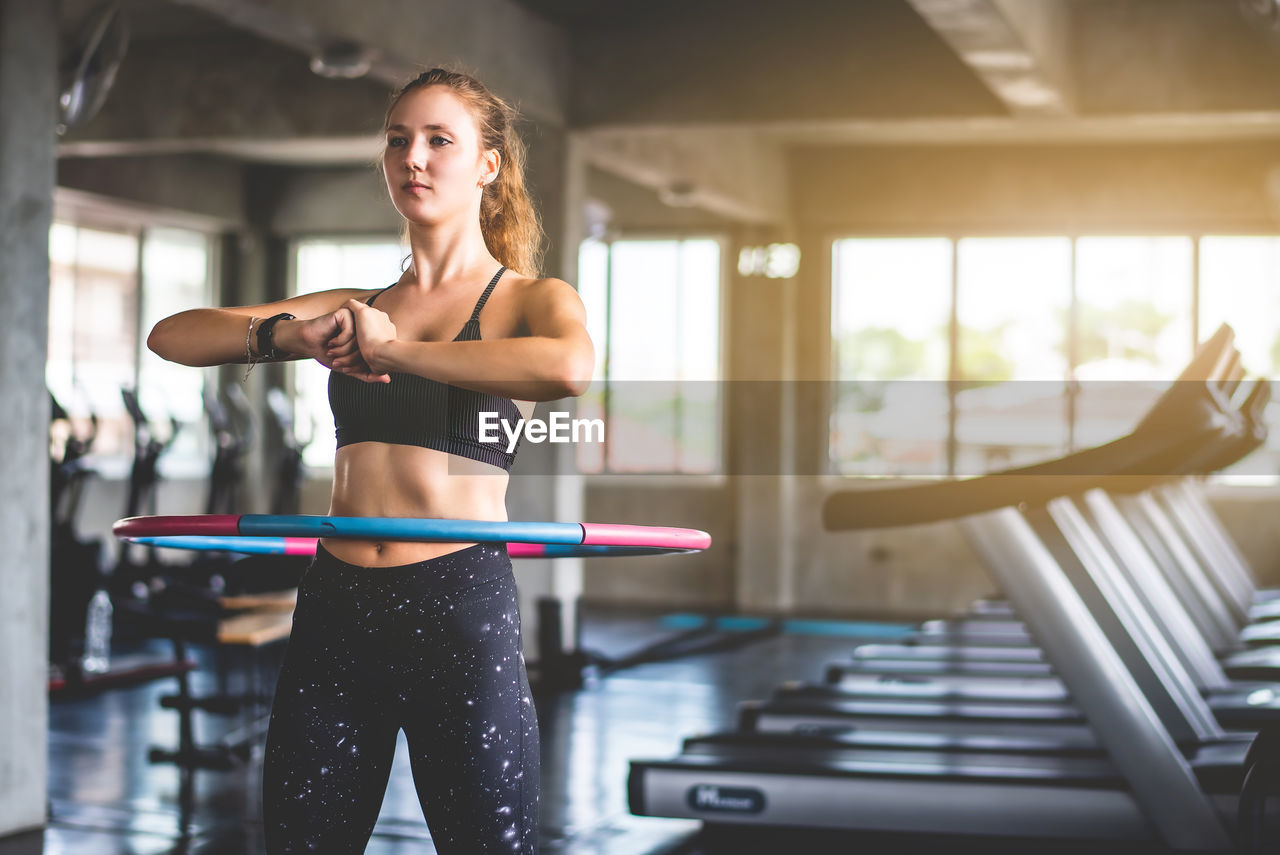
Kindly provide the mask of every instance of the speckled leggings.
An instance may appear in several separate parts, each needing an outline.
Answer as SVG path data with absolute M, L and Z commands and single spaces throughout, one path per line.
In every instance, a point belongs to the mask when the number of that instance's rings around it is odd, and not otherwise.
M 438 853 L 537 852 L 539 733 L 521 651 L 516 588 L 505 546 L 481 544 L 417 564 L 369 569 L 343 563 L 321 548 L 301 583 L 293 627 L 272 708 L 263 772 L 263 811 L 268 853 L 363 853 L 380 811 L 400 729 L 405 730 L 416 790 Z

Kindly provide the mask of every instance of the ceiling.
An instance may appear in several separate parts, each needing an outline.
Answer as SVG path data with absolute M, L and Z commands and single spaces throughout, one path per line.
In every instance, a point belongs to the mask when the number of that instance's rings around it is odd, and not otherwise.
M 426 65 L 445 64 L 474 71 L 536 123 L 579 133 L 595 164 L 636 182 L 658 187 L 688 178 L 670 165 L 704 173 L 727 160 L 766 176 L 777 173 L 783 151 L 798 146 L 1069 144 L 1280 139 L 1280 0 L 789 0 L 429 0 L 119 0 L 132 28 L 130 47 L 102 114 L 63 138 L 61 157 L 198 152 L 249 162 L 365 165 L 389 92 Z M 325 80 L 308 71 L 309 56 L 339 39 L 367 49 L 373 66 L 360 80 Z M 62 0 L 64 50 L 69 55 L 96 0 Z

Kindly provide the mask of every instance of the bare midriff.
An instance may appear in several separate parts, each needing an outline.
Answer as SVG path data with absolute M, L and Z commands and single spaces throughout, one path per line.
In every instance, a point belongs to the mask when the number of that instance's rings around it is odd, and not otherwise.
M 361 442 L 340 447 L 336 453 L 330 516 L 439 518 L 496 521 L 506 521 L 505 495 L 509 476 L 500 468 L 432 449 L 376 442 Z M 455 543 L 356 540 L 325 537 L 321 542 L 327 551 L 346 563 L 367 567 L 384 567 L 415 563 L 463 549 L 473 544 Z

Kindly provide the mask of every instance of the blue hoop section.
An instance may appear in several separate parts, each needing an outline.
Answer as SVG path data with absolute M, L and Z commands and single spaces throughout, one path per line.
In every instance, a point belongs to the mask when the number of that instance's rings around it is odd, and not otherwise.
M 416 541 L 471 542 L 517 542 L 580 544 L 583 540 L 583 527 L 575 523 L 505 522 L 440 519 L 255 515 L 242 515 L 239 521 L 238 531 L 241 536 L 322 537 Z
M 691 529 L 587 523 L 506 522 L 442 519 L 347 517 L 296 515 L 204 515 L 134 517 L 118 521 L 113 527 L 114 535 L 127 542 L 170 548 L 243 552 L 251 554 L 313 555 L 316 541 L 322 537 L 430 542 L 507 542 L 511 557 L 553 557 L 643 555 L 699 551 L 708 547 L 712 539 L 707 533 Z

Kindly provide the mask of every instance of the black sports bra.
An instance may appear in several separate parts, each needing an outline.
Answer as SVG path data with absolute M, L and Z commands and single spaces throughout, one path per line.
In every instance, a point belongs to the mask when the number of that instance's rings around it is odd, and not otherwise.
M 495 413 L 514 430 L 521 414 L 512 400 L 495 395 L 468 390 L 412 374 L 392 372 L 390 383 L 368 383 L 335 371 L 329 376 L 328 395 L 335 422 L 337 447 L 368 441 L 419 446 L 461 456 L 510 470 L 518 447 L 507 453 L 508 438 L 499 421 L 489 433 L 499 437 L 494 443 L 480 440 L 480 413 Z M 501 267 L 478 299 L 470 318 L 453 341 L 480 341 L 479 315 L 506 268 Z M 381 291 L 367 301 L 371 306 Z

